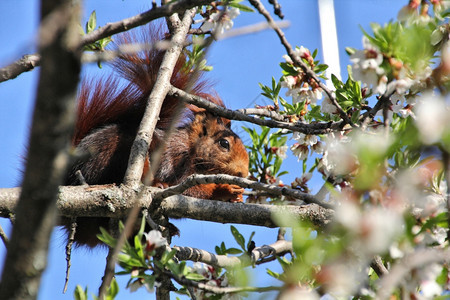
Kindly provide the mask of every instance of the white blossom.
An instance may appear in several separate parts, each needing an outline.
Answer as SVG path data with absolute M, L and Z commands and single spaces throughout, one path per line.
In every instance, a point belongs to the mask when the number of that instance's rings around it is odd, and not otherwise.
M 219 35 L 225 33 L 223 32 L 230 29 L 234 26 L 233 19 L 235 18 L 240 14 L 240 10 L 235 7 L 227 7 L 226 11 L 224 12 L 219 11 L 211 14 L 208 19 L 206 19 L 200 29 L 206 32 L 207 31 L 216 31 Z
M 275 154 L 282 159 L 285 159 L 287 156 L 287 150 L 288 146 L 286 145 L 278 147 L 277 148 L 276 152 Z
M 389 253 L 391 258 L 394 259 L 402 258 L 404 256 L 404 252 L 399 248 L 397 243 L 393 243 L 389 248 Z
M 315 145 L 318 141 L 318 139 L 316 135 L 308 135 L 303 133 L 297 132 L 295 132 L 292 138 L 298 142 L 299 144 L 304 145 L 311 146 Z
M 388 250 L 394 239 L 402 232 L 403 220 L 402 215 L 394 210 L 387 209 L 380 207 L 369 207 L 362 209 L 356 204 L 347 200 L 342 200 L 340 205 L 336 210 L 336 221 L 345 227 L 353 237 L 352 243 L 354 248 L 356 248 L 359 253 L 368 257 L 375 254 L 380 254 Z
M 418 275 L 421 281 L 420 285 L 421 287 L 421 293 L 426 299 L 430 299 L 434 297 L 442 294 L 442 289 L 440 285 L 436 283 L 436 279 L 440 274 L 442 270 L 442 266 L 438 264 L 434 263 L 429 265 L 425 267 L 420 271 Z
M 325 95 L 324 99 L 322 100 L 321 107 L 321 111 L 324 113 L 335 114 L 337 113 L 337 109 L 335 105 L 333 104 L 328 96 L 329 95 Z
M 353 77 L 369 87 L 373 87 L 376 88 L 380 83 L 380 78 L 384 74 L 384 70 L 380 67 L 383 61 L 383 56 L 379 50 L 374 46 L 370 42 L 367 37 L 363 36 L 363 50 L 359 50 L 354 53 L 350 57 L 351 62 L 353 63 L 352 68 Z M 382 80 L 381 84 L 384 82 Z
M 163 237 L 162 236 L 161 232 L 157 230 L 152 230 L 148 233 L 145 233 L 143 234 L 146 240 L 146 243 L 149 248 L 153 249 L 161 247 L 167 245 L 167 240 Z
M 309 154 L 309 150 L 308 146 L 300 144 L 301 143 L 295 143 L 295 144 L 290 147 L 290 148 L 293 153 L 298 159 L 299 161 L 307 159 L 307 158 Z
M 281 82 L 281 86 L 289 89 L 290 90 L 294 88 L 297 83 L 297 81 L 296 77 L 290 75 L 288 76 L 284 76 L 283 79 L 285 79 Z
M 296 186 L 302 186 L 306 184 L 306 182 L 307 182 L 311 179 L 313 174 L 309 172 L 305 172 L 307 173 L 304 173 L 299 177 L 296 178 L 293 183 L 295 187 Z
M 430 94 L 423 96 L 420 100 L 415 107 L 414 111 L 416 116 L 416 122 L 422 141 L 426 144 L 431 144 L 435 143 L 439 141 L 445 129 L 450 125 L 450 121 L 449 112 L 443 99 L 437 96 L 433 96 Z
M 338 138 L 333 135 L 329 135 L 325 140 L 326 144 L 323 157 L 319 166 L 323 171 L 326 176 L 335 175 L 344 175 L 350 173 L 354 167 L 357 160 L 353 150 L 350 146 L 350 142 L 351 140 L 347 137 Z
M 280 300 L 292 300 L 296 299 L 309 300 L 319 300 L 320 298 L 316 291 L 314 290 L 304 288 L 304 287 L 295 286 L 293 287 L 289 287 L 281 293 L 277 299 Z

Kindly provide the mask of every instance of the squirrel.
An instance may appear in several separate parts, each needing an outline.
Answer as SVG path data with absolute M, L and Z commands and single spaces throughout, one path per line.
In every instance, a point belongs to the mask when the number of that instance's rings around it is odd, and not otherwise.
M 111 64 L 114 73 L 105 79 L 94 82 L 83 81 L 79 94 L 77 119 L 72 144 L 80 153 L 88 153 L 87 158 L 79 158 L 70 167 L 65 180 L 65 185 L 80 185 L 79 180 L 75 173 L 79 170 L 88 185 L 121 184 L 125 174 L 131 148 L 164 55 L 164 51 L 153 47 L 141 53 L 122 55 Z M 241 139 L 230 129 L 231 121 L 215 115 L 193 105 L 182 104 L 182 113 L 177 114 L 180 99 L 167 95 L 164 101 L 147 155 L 144 170 L 144 177 L 150 163 L 152 152 L 161 141 L 165 140 L 166 144 L 159 167 L 154 176 L 154 182 L 163 187 L 179 184 L 191 174 L 227 174 L 247 178 L 249 158 Z M 215 104 L 225 107 L 223 102 L 216 94 L 205 92 L 211 85 L 194 74 L 184 67 L 187 59 L 183 53 L 178 60 L 171 78 L 171 85 L 207 99 Z M 192 187 L 185 191 L 184 195 L 200 198 L 236 202 L 242 202 L 243 188 L 235 185 L 221 184 L 205 184 Z M 102 243 L 96 237 L 100 227 L 109 228 L 109 218 L 98 218 L 78 217 L 74 241 L 79 245 L 94 247 Z M 138 43 L 152 44 L 165 38 L 162 30 L 150 25 L 147 29 L 136 32 L 126 32 L 117 37 L 115 44 Z M 167 139 L 164 135 L 172 121 L 178 124 L 173 132 Z M 71 225 L 66 219 L 63 223 L 68 231 Z

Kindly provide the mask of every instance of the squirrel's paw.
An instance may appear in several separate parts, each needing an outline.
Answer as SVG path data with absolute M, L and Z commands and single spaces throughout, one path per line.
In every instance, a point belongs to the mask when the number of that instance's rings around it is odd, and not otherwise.
M 237 185 L 221 184 L 217 184 L 213 195 L 213 199 L 230 202 L 243 202 L 243 198 L 242 193 L 243 195 L 244 189 L 243 188 Z

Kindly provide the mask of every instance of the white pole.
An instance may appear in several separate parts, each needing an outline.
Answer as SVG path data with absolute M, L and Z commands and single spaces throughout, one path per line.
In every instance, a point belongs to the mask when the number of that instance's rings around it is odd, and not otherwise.
M 322 50 L 324 61 L 322 61 L 330 67 L 326 70 L 326 75 L 329 80 L 327 81 L 327 85 L 329 88 L 333 88 L 331 81 L 331 74 L 333 74 L 341 80 L 341 75 L 338 43 L 336 26 L 334 6 L 334 0 L 318 0 L 318 4 L 320 24 L 321 35 L 322 45 Z

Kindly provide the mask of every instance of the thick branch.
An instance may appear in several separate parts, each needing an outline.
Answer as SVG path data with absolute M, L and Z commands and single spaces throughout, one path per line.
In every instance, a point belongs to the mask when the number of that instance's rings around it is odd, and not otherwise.
M 175 195 L 161 201 L 160 210 L 169 217 L 178 218 L 188 218 L 223 223 L 233 223 L 272 227 L 278 227 L 271 218 L 272 214 L 285 212 L 291 214 L 299 219 L 309 221 L 320 228 L 329 224 L 333 216 L 333 211 L 314 204 L 299 206 L 281 206 L 222 202 L 218 201 L 197 199 L 180 195 Z M 133 204 L 129 200 L 136 196 L 136 191 L 125 186 L 95 186 L 88 188 L 81 186 L 60 187 L 57 204 L 59 214 L 69 217 L 78 217 L 82 216 L 122 218 L 126 217 Z M 15 213 L 15 207 L 21 188 L 11 188 L 9 189 L 0 189 L 0 217 L 8 217 Z M 151 202 L 151 194 L 156 189 L 148 187 L 142 190 L 143 195 L 137 204 L 142 209 L 150 207 Z
M 281 128 L 304 133 L 305 134 L 316 135 L 329 133 L 333 131 L 341 130 L 342 122 L 332 122 L 322 123 L 306 124 L 301 122 L 291 123 L 279 121 L 279 116 L 276 116 L 276 120 L 268 120 L 257 118 L 247 115 L 245 110 L 236 110 L 234 111 L 217 105 L 203 98 L 184 92 L 184 91 L 172 86 L 168 93 L 169 95 L 181 98 L 188 103 L 203 108 L 220 116 L 233 120 L 247 121 L 259 125 L 266 126 L 272 128 Z
M 2 280 L 0 284 L 0 299 L 36 299 L 38 293 L 41 276 L 46 267 L 48 247 L 51 232 L 54 226 L 57 214 L 56 203 L 58 191 L 58 186 L 62 183 L 68 162 L 69 156 L 66 149 L 73 131 L 75 99 L 80 69 L 79 37 L 75 21 L 78 15 L 78 6 L 67 0 L 60 1 L 46 0 L 41 3 L 41 21 L 47 23 L 43 28 L 51 28 L 51 30 L 42 30 L 39 37 L 42 68 L 40 74 L 36 102 L 28 151 L 26 168 L 20 198 L 15 209 L 16 213 L 16 221 L 14 225 L 2 274 Z

